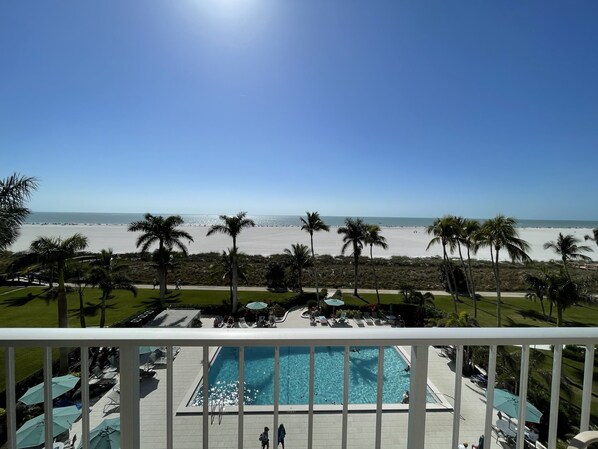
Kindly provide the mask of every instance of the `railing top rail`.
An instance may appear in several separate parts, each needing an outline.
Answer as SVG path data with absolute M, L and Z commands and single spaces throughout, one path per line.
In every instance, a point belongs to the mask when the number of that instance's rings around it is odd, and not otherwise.
M 84 329 L 30 328 L 1 328 L 0 333 L 0 346 L 6 347 L 73 346 L 133 346 L 137 345 L 218 346 L 293 346 L 394 345 L 504 345 L 598 344 L 598 328 L 414 328 L 333 329 L 329 328 L 222 329 L 214 328 L 88 328 Z

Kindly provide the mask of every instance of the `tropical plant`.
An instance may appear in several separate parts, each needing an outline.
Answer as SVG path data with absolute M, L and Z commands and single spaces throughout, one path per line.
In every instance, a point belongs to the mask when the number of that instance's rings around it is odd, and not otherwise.
M 564 271 L 567 276 L 570 277 L 567 265 L 567 260 L 577 260 L 590 261 L 593 259 L 581 253 L 594 251 L 589 247 L 584 245 L 577 245 L 582 241 L 571 234 L 564 235 L 560 232 L 556 241 L 547 242 L 543 245 L 544 249 L 552 249 L 557 254 L 561 256 Z
M 30 263 L 34 261 L 40 265 L 48 267 L 53 267 L 56 271 L 58 279 L 57 296 L 58 324 L 60 328 L 68 328 L 68 307 L 66 295 L 65 276 L 65 270 L 67 261 L 74 258 L 87 247 L 87 238 L 78 233 L 65 239 L 50 237 L 41 237 L 33 241 L 30 245 L 30 253 L 24 260 Z M 60 374 L 66 374 L 68 370 L 68 348 L 61 348 L 60 353 Z
M 237 246 L 236 242 L 238 234 L 245 228 L 250 227 L 254 227 L 255 223 L 252 219 L 246 218 L 247 212 L 239 212 L 237 215 L 233 216 L 222 215 L 219 217 L 223 223 L 214 225 L 208 230 L 207 237 L 216 233 L 222 233 L 232 237 L 233 243 L 232 252 L 237 253 Z M 234 314 L 237 310 L 238 302 L 237 292 L 238 276 L 238 267 L 235 259 L 233 259 L 232 274 L 232 311 Z
M 465 219 L 461 217 L 457 217 L 458 229 L 457 244 L 462 265 L 465 273 L 467 286 L 470 297 L 472 299 L 474 307 L 474 318 L 477 319 L 478 314 L 477 299 L 473 274 L 471 258 L 471 252 L 476 253 L 477 251 L 477 241 L 480 229 L 480 224 L 478 220 L 472 219 Z M 461 244 L 467 249 L 467 269 L 465 266 L 461 249 Z
M 594 241 L 598 246 L 598 228 L 596 228 L 592 230 L 592 236 L 586 234 L 584 237 L 585 241 L 589 240 Z
M 458 301 L 454 279 L 452 273 L 452 265 L 449 258 L 447 248 L 448 246 L 449 252 L 453 252 L 455 248 L 457 240 L 456 236 L 458 235 L 455 218 L 449 214 L 441 218 L 437 218 L 427 229 L 427 233 L 434 236 L 430 241 L 426 249 L 428 249 L 436 244 L 441 244 L 443 249 L 443 267 L 451 296 L 453 300 L 454 308 L 454 313 L 458 313 L 457 301 Z
M 377 246 L 382 248 L 386 250 L 388 247 L 385 237 L 381 235 L 381 230 L 380 226 L 376 225 L 371 225 L 367 224 L 365 229 L 364 244 L 369 245 L 370 251 L 370 258 L 373 270 L 375 287 L 378 305 L 382 304 L 381 303 L 379 294 L 378 281 L 376 274 L 374 258 L 373 257 L 373 246 Z
M 286 289 L 285 276 L 285 269 L 283 264 L 277 261 L 271 260 L 268 264 L 266 270 L 265 277 L 268 288 L 273 290 L 282 289 Z
M 526 294 L 526 298 L 533 300 L 538 299 L 540 302 L 544 319 L 546 320 L 547 318 L 544 305 L 544 298 L 546 297 L 548 288 L 548 284 L 546 280 L 546 274 L 539 276 L 534 275 L 527 273 L 524 276 L 524 280 L 529 286 L 531 291 Z M 550 317 L 552 314 L 552 305 L 551 308 L 551 312 Z
M 317 267 L 313 241 L 313 236 L 314 232 L 323 231 L 329 232 L 330 228 L 321 218 L 318 212 L 306 212 L 306 218 L 301 218 L 302 225 L 301 228 L 310 234 L 311 251 L 313 262 L 314 275 L 316 292 L 316 297 L 319 305 L 320 298 L 319 295 Z
M 143 233 L 137 239 L 136 246 L 141 248 L 141 253 L 146 253 L 153 244 L 157 243 L 158 247 L 154 255 L 154 260 L 157 264 L 160 289 L 159 296 L 161 305 L 164 303 L 166 294 L 168 264 L 170 263 L 170 255 L 175 247 L 179 249 L 185 257 L 188 255 L 187 248 L 181 240 L 186 239 L 189 243 L 194 241 L 192 237 L 188 232 L 178 229 L 184 222 L 180 216 L 170 216 L 165 218 L 161 216 L 155 216 L 148 213 L 144 215 L 144 220 L 132 222 L 129 226 L 127 231 Z
M 563 324 L 563 314 L 566 309 L 580 302 L 586 302 L 589 300 L 581 293 L 577 284 L 571 280 L 567 273 L 562 272 L 558 274 L 546 274 L 547 288 L 547 295 L 551 302 L 555 305 L 557 312 L 557 327 L 561 327 Z
M 232 280 L 233 267 L 237 265 L 237 275 L 240 280 L 247 283 L 247 273 L 249 266 L 246 261 L 245 255 L 237 250 L 228 249 L 227 251 L 223 251 L 218 261 L 214 264 L 210 265 L 209 270 L 212 275 L 213 276 L 219 279 L 224 280 L 229 287 L 230 297 L 233 297 L 232 291 L 233 287 Z
M 343 235 L 343 241 L 344 243 L 341 249 L 341 253 L 344 255 L 347 249 L 351 246 L 353 251 L 352 253 L 354 260 L 354 296 L 358 297 L 358 275 L 359 259 L 364 245 L 365 239 L 366 226 L 362 219 L 345 218 L 345 225 L 338 228 L 337 233 Z
M 24 206 L 25 202 L 30 196 L 33 191 L 37 189 L 37 179 L 32 177 L 27 177 L 21 176 L 15 173 L 7 178 L 0 180 L 0 252 L 6 249 L 15 242 L 19 235 L 19 229 L 30 211 Z
M 300 295 L 303 295 L 302 276 L 303 270 L 312 266 L 313 262 L 313 258 L 310 257 L 309 252 L 309 248 L 305 245 L 298 243 L 291 245 L 291 249 L 285 249 L 284 252 L 287 257 L 287 265 L 292 269 L 296 271 L 298 278 L 298 286 Z
M 427 307 L 435 307 L 434 299 L 435 299 L 433 294 L 429 292 L 423 293 L 420 291 L 415 290 L 409 287 L 405 287 L 402 292 L 404 299 L 404 303 L 413 305 L 417 307 L 418 311 L 418 318 L 420 325 L 423 325 Z
M 531 260 L 526 251 L 529 251 L 529 244 L 518 236 L 519 234 L 516 228 L 516 220 L 511 217 L 506 217 L 502 215 L 498 215 L 493 219 L 487 220 L 482 226 L 479 235 L 478 245 L 481 247 L 489 246 L 490 250 L 491 260 L 496 286 L 497 300 L 496 298 L 497 310 L 497 326 L 501 327 L 502 322 L 501 317 L 501 303 L 500 270 L 499 259 L 501 250 L 505 250 L 513 262 L 527 262 Z
M 105 250 L 103 249 L 97 259 L 91 262 L 91 268 L 88 281 L 92 285 L 100 288 L 102 292 L 101 301 L 100 327 L 104 328 L 106 317 L 106 302 L 111 296 L 113 290 L 123 290 L 130 291 L 135 296 L 137 296 L 137 289 L 126 275 L 125 272 L 128 267 L 124 264 L 118 262 L 111 249 Z

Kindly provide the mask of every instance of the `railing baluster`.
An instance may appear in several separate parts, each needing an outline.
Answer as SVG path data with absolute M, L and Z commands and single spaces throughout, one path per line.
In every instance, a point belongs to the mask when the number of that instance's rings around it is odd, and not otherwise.
M 493 345 L 489 347 L 489 356 L 487 376 L 486 405 L 485 415 L 484 440 L 486 442 L 490 442 L 492 437 L 493 404 L 496 375 L 497 345 Z
M 428 358 L 428 346 L 419 346 L 412 346 L 411 353 L 410 392 L 408 428 L 408 440 L 407 447 L 410 449 L 424 449 L 425 445 L 426 396 L 427 384 Z
M 120 348 L 120 407 L 121 427 L 121 447 L 128 449 L 140 449 L 140 399 L 139 346 L 135 345 L 127 345 Z
M 581 411 L 580 430 L 581 432 L 589 430 L 589 423 L 590 419 L 593 381 L 594 359 L 594 345 L 588 345 L 586 348 L 583 389 Z
M 167 411 L 166 418 L 167 416 L 166 427 L 166 445 L 167 449 L 173 449 L 174 419 L 174 389 L 173 366 L 174 359 L 173 354 L 173 349 L 172 345 L 168 345 L 166 349 L 167 367 L 166 371 L 167 377 L 167 394 L 166 403 Z
M 5 347 L 5 367 L 6 403 L 7 407 L 6 411 L 7 415 L 7 449 L 16 449 L 16 401 L 17 403 L 15 388 L 16 381 L 15 370 L 15 351 L 13 347 Z
M 556 449 L 557 439 L 558 412 L 559 408 L 560 392 L 560 385 L 562 366 L 562 355 L 563 345 L 554 345 L 553 363 L 552 378 L 550 411 L 548 445 L 548 449 Z
M 239 370 L 238 407 L 238 449 L 243 449 L 244 427 L 244 353 L 245 347 L 239 347 Z
M 462 381 L 463 359 L 463 346 L 456 346 L 455 376 L 454 397 L 453 427 L 452 440 L 452 447 L 457 447 L 459 442 L 460 420 Z
M 308 410 L 308 443 L 307 445 L 308 449 L 313 449 L 313 433 L 314 403 L 314 394 L 315 372 L 315 347 L 310 345 L 309 379 L 309 387 Z
M 44 350 L 43 364 L 44 372 L 44 402 L 45 424 L 45 447 L 52 447 L 53 439 L 53 411 L 52 388 L 52 379 L 53 375 L 52 368 L 52 347 L 45 347 Z
M 202 388 L 203 392 L 203 413 L 202 444 L 203 449 L 208 449 L 208 437 L 209 415 L 209 346 L 203 346 L 203 384 Z
M 348 416 L 349 388 L 349 363 L 350 347 L 345 345 L 344 350 L 344 361 L 343 384 L 344 388 L 343 393 L 342 423 L 342 440 L 341 449 L 347 449 Z
M 530 350 L 529 345 L 522 345 L 521 354 L 520 382 L 519 395 L 519 413 L 517 431 L 517 449 L 523 449 L 525 442 L 524 438 L 525 434 L 526 411 L 529 367 L 529 356 Z
M 384 352 L 385 348 L 381 345 L 378 349 L 378 364 L 377 387 L 377 394 L 376 417 L 376 426 L 375 449 L 381 449 L 382 418 L 383 393 L 384 357 Z
M 89 449 L 89 439 L 90 423 L 89 412 L 90 408 L 89 391 L 89 347 L 80 347 L 81 361 L 80 373 L 81 377 L 81 395 L 82 417 L 82 434 L 80 437 L 80 441 L 82 441 L 82 449 Z

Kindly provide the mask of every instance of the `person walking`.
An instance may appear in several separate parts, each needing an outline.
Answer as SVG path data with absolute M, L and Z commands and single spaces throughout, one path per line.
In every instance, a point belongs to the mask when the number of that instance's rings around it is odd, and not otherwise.
M 263 449 L 269 449 L 269 437 L 268 435 L 269 429 L 268 427 L 264 427 L 264 431 L 261 433 L 259 437 L 259 441 L 261 442 L 262 448 Z
M 282 449 L 285 449 L 285 445 L 284 441 L 286 434 L 286 430 L 283 424 L 280 424 L 278 430 L 278 444 L 282 444 Z

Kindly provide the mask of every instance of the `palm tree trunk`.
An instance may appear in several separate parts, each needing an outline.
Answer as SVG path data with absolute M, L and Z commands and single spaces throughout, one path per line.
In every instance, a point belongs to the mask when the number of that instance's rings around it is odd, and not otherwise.
M 58 293 L 57 297 L 58 307 L 58 323 L 60 328 L 68 328 L 68 306 L 66 297 L 66 293 L 64 277 L 64 267 L 63 264 L 58 266 Z M 60 350 L 60 363 L 59 374 L 64 375 L 68 373 L 68 356 L 69 348 L 61 347 Z
M 557 327 L 561 327 L 563 322 L 563 307 L 558 304 L 557 305 Z
M 370 245 L 370 254 L 372 265 L 373 272 L 374 276 L 375 286 L 378 306 L 382 305 L 381 304 L 379 293 L 377 277 L 374 260 L 373 257 L 373 245 Z
M 473 298 L 472 293 L 472 291 L 469 277 L 467 268 L 466 267 L 462 253 L 461 247 L 459 241 L 458 243 L 458 248 L 461 265 L 465 276 L 466 282 L 466 284 L 470 298 Z
M 161 261 L 160 263 L 161 265 L 159 271 L 159 276 L 160 290 L 159 295 L 160 305 L 163 306 L 165 302 L 166 288 L 166 270 L 165 261 Z
M 237 288 L 238 278 L 237 263 L 236 258 L 233 262 L 232 271 L 232 312 L 236 314 L 238 302 L 237 295 Z
M 553 302 L 549 297 L 549 314 L 548 319 L 551 323 L 552 320 L 553 312 Z
M 318 306 L 319 308 L 320 302 L 319 294 L 318 281 L 318 275 L 317 271 L 315 254 L 314 250 L 313 239 L 313 233 L 310 233 L 310 236 L 311 248 L 313 265 L 315 286 L 316 291 L 316 295 Z
M 302 278 L 302 272 L 301 268 L 298 268 L 298 283 L 300 295 L 303 296 Z
M 563 268 L 566 275 L 568 279 L 571 279 L 570 276 L 566 262 L 566 258 L 564 256 L 562 259 L 563 264 Z
M 106 292 L 103 292 L 101 300 L 101 313 L 100 324 L 100 328 L 103 328 L 105 325 L 106 305 L 106 301 L 108 296 Z
M 475 290 L 475 286 L 473 278 L 472 267 L 471 263 L 470 250 L 468 246 L 467 250 L 468 266 L 468 270 L 470 278 L 472 296 L 474 303 L 474 318 L 478 319 L 477 318 L 478 314 L 477 305 L 477 298 Z
M 491 257 L 494 270 L 496 288 L 497 298 L 497 327 L 501 327 L 501 296 L 499 266 L 499 249 L 496 250 L 496 260 L 494 260 L 493 254 L 491 248 Z
M 358 274 L 358 270 L 359 256 L 355 247 L 354 250 L 354 296 L 358 298 L 358 290 L 357 286 Z
M 79 302 L 79 310 L 80 324 L 81 328 L 86 328 L 86 323 L 84 311 L 84 293 L 80 283 L 79 286 L 78 290 Z
M 443 252 L 444 264 L 445 274 L 450 293 L 452 297 L 454 306 L 454 311 L 457 315 L 458 313 L 457 300 L 453 287 L 451 277 L 449 273 L 448 255 L 447 254 L 446 250 L 446 246 L 447 245 L 443 244 Z

